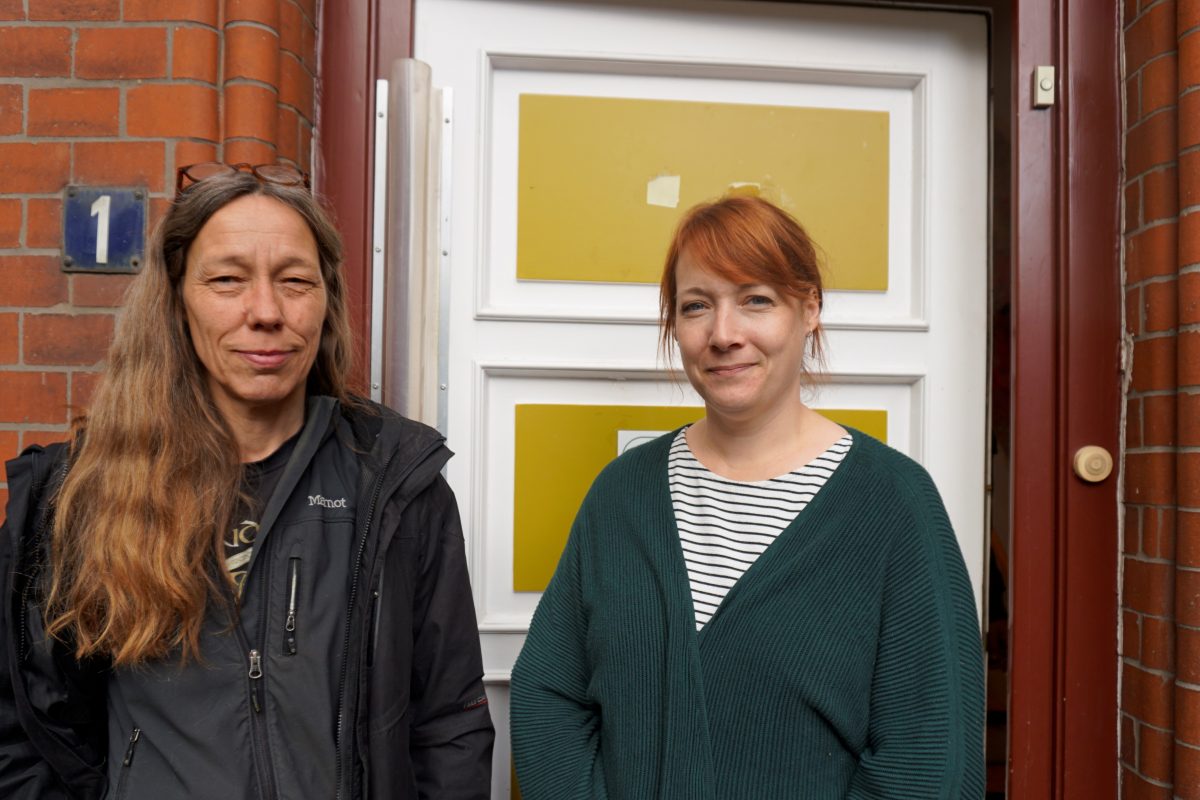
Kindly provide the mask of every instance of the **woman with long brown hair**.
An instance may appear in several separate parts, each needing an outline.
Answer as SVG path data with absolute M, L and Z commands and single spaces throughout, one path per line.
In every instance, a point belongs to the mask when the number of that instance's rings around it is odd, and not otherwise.
M 736 196 L 694 207 L 681 220 L 668 254 L 660 291 L 663 347 L 678 349 L 687 378 L 704 401 L 705 416 L 694 424 L 627 451 L 602 471 L 583 502 L 552 580 L 541 600 L 513 674 L 511 726 L 515 766 L 525 800 L 718 800 L 954 800 L 983 797 L 982 653 L 971 585 L 953 532 L 933 481 L 921 466 L 861 432 L 838 425 L 804 404 L 802 392 L 820 363 L 823 292 L 815 246 L 799 223 L 762 198 Z
M 5 603 L 0 641 L 0 796 L 8 798 L 487 797 L 490 780 L 491 727 L 456 504 L 439 471 L 450 454 L 438 433 L 353 395 L 349 388 L 351 349 L 339 235 L 309 191 L 307 176 L 289 167 L 213 164 L 181 168 L 177 196 L 148 247 L 148 262 L 133 285 L 95 400 L 67 445 L 31 449 L 8 465 L 10 500 L 0 548 Z

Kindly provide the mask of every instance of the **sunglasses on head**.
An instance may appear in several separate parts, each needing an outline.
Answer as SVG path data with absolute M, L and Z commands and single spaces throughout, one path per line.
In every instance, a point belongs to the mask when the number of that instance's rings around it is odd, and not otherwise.
M 238 172 L 248 172 L 261 182 L 287 186 L 303 185 L 307 190 L 312 188 L 309 174 L 292 165 L 282 163 L 253 165 L 246 163 L 227 164 L 222 162 L 211 161 L 182 166 L 177 169 L 176 191 L 177 195 L 186 188 L 199 182 L 216 176 L 236 174 Z

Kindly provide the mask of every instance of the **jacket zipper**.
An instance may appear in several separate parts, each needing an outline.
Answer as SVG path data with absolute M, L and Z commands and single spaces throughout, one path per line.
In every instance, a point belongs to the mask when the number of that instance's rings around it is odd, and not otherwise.
M 370 500 L 354 558 L 351 564 L 352 577 L 346 615 L 343 645 L 343 656 L 338 685 L 335 746 L 336 758 L 336 800 L 340 800 L 343 796 L 342 788 L 343 762 L 344 710 L 353 610 L 358 590 L 360 568 L 375 510 L 388 468 L 397 452 L 393 450 L 384 462 L 373 485 Z M 420 463 L 421 458 L 416 458 L 412 463 Z
M 284 655 L 293 655 L 297 654 L 296 625 L 296 618 L 298 583 L 301 561 L 300 557 L 291 557 L 289 561 L 289 585 L 287 607 L 287 614 L 284 627 Z
M 240 619 L 234 627 L 240 646 L 247 655 L 247 687 L 252 709 L 249 722 L 256 769 L 259 775 L 263 799 L 274 800 L 276 795 L 273 765 L 265 728 L 265 699 L 259 690 L 264 676 L 262 646 L 251 646 Z M 258 553 L 257 561 L 262 564 L 260 576 L 262 585 L 259 635 L 264 637 L 267 629 L 267 613 L 269 606 L 270 568 L 271 562 L 265 550 L 267 539 L 263 539 L 264 551 Z
M 128 777 L 133 759 L 136 746 L 140 738 L 140 728 L 134 727 L 130 735 L 126 751 L 122 760 L 122 766 L 116 789 L 115 796 L 117 800 L 121 800 L 124 796 L 127 789 Z

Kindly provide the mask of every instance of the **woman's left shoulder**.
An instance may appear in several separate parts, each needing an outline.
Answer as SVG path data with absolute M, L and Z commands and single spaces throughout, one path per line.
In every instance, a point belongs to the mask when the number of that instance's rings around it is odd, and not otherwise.
M 926 468 L 910 456 L 869 435 L 854 429 L 848 429 L 853 439 L 852 449 L 853 461 L 864 481 L 877 484 L 879 488 L 892 488 L 902 495 L 908 495 L 923 502 L 933 498 L 941 505 L 941 501 L 935 483 Z

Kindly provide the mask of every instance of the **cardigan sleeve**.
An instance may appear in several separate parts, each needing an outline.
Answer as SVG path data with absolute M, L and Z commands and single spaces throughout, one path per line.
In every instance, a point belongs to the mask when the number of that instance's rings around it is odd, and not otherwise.
M 915 530 L 898 531 L 887 564 L 877 653 L 871 690 L 868 747 L 861 755 L 846 800 L 881 800 L 898 797 L 978 800 L 984 793 L 983 734 L 983 657 L 972 588 L 950 523 L 932 482 L 923 474 L 914 489 L 918 511 Z
M 511 685 L 511 738 L 515 768 L 524 800 L 591 800 L 608 797 L 599 758 L 601 723 L 599 710 L 588 698 L 590 671 L 586 649 L 587 618 L 581 596 L 579 541 L 583 525 L 577 520 L 555 573 L 535 612 L 526 642 L 513 669 Z

